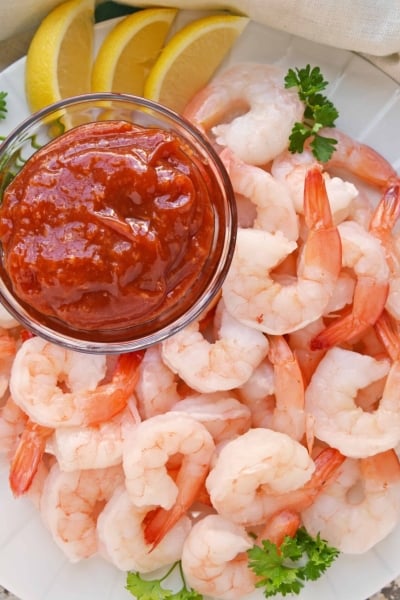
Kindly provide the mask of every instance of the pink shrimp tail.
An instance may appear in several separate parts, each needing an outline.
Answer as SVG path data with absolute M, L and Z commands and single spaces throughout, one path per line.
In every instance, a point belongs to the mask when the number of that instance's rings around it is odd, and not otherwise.
M 196 478 L 188 481 L 185 468 L 181 468 L 178 474 L 176 481 L 179 490 L 177 500 L 171 509 L 158 508 L 151 515 L 144 528 L 144 536 L 147 543 L 151 545 L 151 551 L 155 548 L 178 521 L 187 511 L 198 498 L 204 486 L 204 483 L 209 470 L 209 464 L 199 467 Z
M 94 399 L 96 400 L 89 414 L 85 425 L 96 425 L 108 420 L 125 409 L 130 398 L 135 389 L 139 375 L 138 368 L 144 357 L 144 351 L 139 351 L 119 355 L 117 362 L 113 379 L 116 388 L 111 392 L 105 383 L 103 391 L 99 388 L 93 392 Z
M 53 429 L 39 425 L 31 421 L 28 421 L 21 437 L 10 466 L 9 479 L 10 487 L 15 497 L 22 495 L 28 491 L 31 485 L 45 452 L 47 438 L 53 433 Z
M 318 334 L 311 340 L 310 345 L 311 350 L 320 350 L 327 349 L 345 342 L 354 340 L 367 330 L 368 326 L 373 326 L 383 311 L 387 298 L 389 290 L 389 282 L 379 283 L 374 278 L 363 277 L 358 280 L 356 286 L 354 294 L 352 312 L 344 316 L 338 318 L 324 330 Z
M 399 217 L 400 217 L 400 185 L 397 183 L 389 186 L 385 191 L 372 216 L 369 228 L 369 230 L 380 238 L 390 233 Z
M 257 540 L 259 544 L 263 540 L 268 540 L 273 543 L 274 543 L 279 549 L 287 536 L 293 538 L 296 534 L 301 524 L 301 519 L 299 514 L 297 511 L 293 510 L 284 509 L 271 517 L 268 521 Z
M 400 357 L 400 332 L 398 322 L 393 319 L 385 309 L 376 322 L 374 328 L 378 337 L 384 346 L 388 354 L 392 361 L 397 361 Z

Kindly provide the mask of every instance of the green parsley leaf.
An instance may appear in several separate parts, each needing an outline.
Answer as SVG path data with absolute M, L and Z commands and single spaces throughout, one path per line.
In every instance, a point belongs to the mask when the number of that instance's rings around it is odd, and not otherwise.
M 180 561 L 172 565 L 165 575 L 159 579 L 152 580 L 143 578 L 140 573 L 131 571 L 127 573 L 126 585 L 126 589 L 132 593 L 138 600 L 203 600 L 203 596 L 194 590 L 187 587 L 183 574 Z M 162 586 L 162 582 L 178 567 L 182 583 L 182 587 L 179 591 L 175 592 Z
M 0 119 L 4 119 L 6 118 L 7 108 L 7 104 L 6 102 L 7 92 L 2 91 L 4 92 L 0 92 Z
M 310 145 L 313 155 L 321 162 L 327 162 L 332 155 L 335 149 L 336 140 L 329 139 L 328 143 L 319 141 L 324 138 L 317 133 L 323 127 L 335 127 L 335 122 L 339 115 L 337 109 L 327 97 L 321 93 L 328 85 L 321 72 L 319 67 L 312 67 L 308 64 L 305 68 L 289 69 L 284 79 L 286 88 L 296 87 L 300 99 L 304 104 L 304 114 L 302 123 L 296 122 L 289 137 L 290 142 L 289 149 L 292 153 L 303 153 L 305 141 L 310 137 L 314 138 Z
M 263 589 L 265 598 L 273 596 L 278 593 L 284 596 L 291 594 L 299 594 L 304 585 L 304 581 L 317 579 L 325 572 L 339 554 L 338 550 L 328 546 L 326 542 L 318 535 L 316 539 L 312 538 L 304 528 L 300 528 L 294 538 L 287 536 L 279 548 L 268 540 L 262 540 L 262 547 L 256 545 L 247 551 L 249 559 L 249 566 L 258 577 L 256 586 Z

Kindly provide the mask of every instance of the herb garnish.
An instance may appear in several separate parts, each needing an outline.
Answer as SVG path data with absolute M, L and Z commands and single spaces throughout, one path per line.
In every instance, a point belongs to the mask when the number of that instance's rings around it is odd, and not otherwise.
M 126 589 L 132 593 L 138 600 L 202 600 L 203 596 L 191 588 L 187 587 L 182 569 L 181 562 L 177 560 L 171 567 L 160 579 L 146 579 L 141 576 L 140 573 L 131 571 L 127 573 Z M 178 567 L 182 583 L 182 587 L 179 591 L 175 592 L 162 586 L 162 582 Z
M 289 69 L 285 79 L 285 88 L 297 87 L 298 95 L 305 106 L 303 122 L 296 122 L 289 137 L 290 142 L 289 149 L 291 153 L 302 153 L 305 142 L 308 138 L 313 138 L 310 144 L 313 155 L 321 162 L 327 162 L 333 154 L 337 140 L 323 136 L 318 133 L 322 127 L 335 127 L 335 121 L 340 115 L 333 104 L 321 91 L 325 89 L 328 83 L 324 78 L 319 67 L 312 67 L 308 64 L 305 68 Z
M 280 548 L 268 540 L 262 540 L 262 547 L 256 545 L 247 551 L 249 558 L 249 566 L 259 578 L 256 587 L 262 588 L 266 598 L 279 593 L 285 596 L 289 594 L 299 594 L 304 585 L 305 581 L 318 579 L 339 555 L 339 551 L 331 547 L 319 536 L 312 538 L 302 526 L 293 538 L 286 536 Z
M 7 108 L 6 98 L 7 96 L 7 92 L 2 91 L 1 93 L 0 91 L 0 119 L 4 119 L 6 118 Z

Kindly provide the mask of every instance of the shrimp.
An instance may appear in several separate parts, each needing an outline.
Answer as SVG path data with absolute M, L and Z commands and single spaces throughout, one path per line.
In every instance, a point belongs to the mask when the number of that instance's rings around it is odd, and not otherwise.
M 301 524 L 300 514 L 294 510 L 285 509 L 278 512 L 269 519 L 257 538 L 258 542 L 262 542 L 262 540 L 268 540 L 280 548 L 286 537 L 290 537 L 293 538 L 296 534 Z
M 38 337 L 34 337 L 25 341 L 17 352 L 11 371 L 10 388 L 13 399 L 35 423 L 48 427 L 80 425 L 93 425 L 111 418 L 125 407 L 134 389 L 137 379 L 137 369 L 143 353 L 124 354 L 119 357 L 113 378 L 109 382 L 101 383 L 106 373 L 106 356 L 83 354 L 57 346 Z
M 136 408 L 130 400 L 126 408 L 106 422 L 91 426 L 60 427 L 53 431 L 51 442 L 51 449 L 62 471 L 68 471 L 85 469 L 104 468 L 122 463 L 123 442 L 125 434 L 140 421 Z
M 40 425 L 28 419 L 26 423 L 10 465 L 9 480 L 11 490 L 15 496 L 19 496 L 23 494 L 28 490 L 37 471 L 46 449 L 46 445 L 48 438 L 53 434 L 53 429 Z
M 334 138 L 338 140 L 331 158 L 326 164 L 326 169 L 335 168 L 339 168 L 344 169 L 354 175 L 366 182 L 375 186 L 385 188 L 392 182 L 397 181 L 397 173 L 389 162 L 377 152 L 367 145 L 358 142 L 338 129 L 323 128 L 318 133 L 323 136 Z
M 343 266 L 354 270 L 357 278 L 351 312 L 334 320 L 330 325 L 311 340 L 311 349 L 322 349 L 338 345 L 346 341 L 352 341 L 364 333 L 370 325 L 373 325 L 380 315 L 385 305 L 389 289 L 389 271 L 383 247 L 378 239 L 355 222 L 347 221 L 340 224 L 338 228 L 342 243 L 342 262 Z
M 0 409 L 0 454 L 10 459 L 14 454 L 16 450 L 20 436 L 24 430 L 28 418 L 26 414 L 16 405 L 11 396 L 8 396 L 8 398 Z
M 173 405 L 170 410 L 171 413 L 184 414 L 189 416 L 202 423 L 207 429 L 213 437 L 215 444 L 231 439 L 246 432 L 250 428 L 251 422 L 251 413 L 249 408 L 232 395 L 221 393 L 191 395 Z
M 274 178 L 285 185 L 289 192 L 295 209 L 297 214 L 304 214 L 304 202 L 303 204 L 305 178 L 308 170 L 319 164 L 308 148 L 301 153 L 294 154 L 286 150 L 274 159 L 271 166 L 271 173 Z M 348 218 L 358 197 L 359 193 L 354 184 L 337 177 L 333 177 L 325 171 L 323 175 L 333 221 L 336 225 Z
M 390 533 L 400 521 L 400 464 L 394 450 L 389 450 L 360 460 L 348 458 L 340 467 L 336 478 L 328 484 L 312 505 L 301 513 L 302 520 L 308 532 L 313 536 L 318 534 L 330 544 L 344 553 L 357 554 L 366 552 Z
M 271 415 L 268 426 L 273 430 L 285 433 L 294 439 L 300 441 L 305 433 L 304 388 L 304 383 L 299 364 L 290 347 L 283 336 L 269 336 L 270 347 L 268 356 L 274 368 L 275 392 L 275 406 Z
M 11 329 L 15 328 L 19 326 L 19 322 L 14 318 L 4 306 L 4 305 L 0 303 L 0 328 L 7 329 Z
M 123 571 L 134 570 L 143 573 L 157 569 L 179 560 L 181 556 L 184 542 L 191 528 L 191 519 L 187 516 L 182 516 L 154 549 L 146 541 L 144 537 L 144 523 L 152 507 L 138 507 L 133 505 L 123 484 L 116 489 L 99 515 L 97 522 L 97 534 L 100 554 L 119 569 Z
M 265 522 L 264 499 L 271 494 L 280 494 L 300 488 L 309 480 L 315 469 L 314 463 L 307 451 L 302 445 L 285 434 L 262 428 L 255 428 L 227 443 L 220 451 L 206 481 L 206 485 L 212 504 L 219 514 L 242 525 L 256 525 Z
M 265 427 L 288 434 L 294 439 L 301 440 L 305 432 L 304 393 L 304 386 L 302 374 L 297 360 L 283 336 L 269 336 L 270 346 L 268 360 L 264 360 L 251 377 L 238 391 L 243 402 L 249 407 L 252 417 L 252 423 L 254 427 Z
M 3 331 L 0 336 L 0 398 L 2 398 L 8 391 L 12 365 L 18 348 L 17 342 L 14 337 Z
M 306 411 L 312 415 L 314 422 L 314 430 L 316 437 L 338 449 L 345 455 L 354 458 L 364 458 L 396 447 L 400 440 L 400 398 L 398 392 L 400 381 L 400 359 L 395 360 L 391 366 L 388 360 L 377 360 L 372 357 L 340 348 L 332 348 L 326 354 L 319 364 L 306 391 Z M 377 409 L 372 412 L 365 412 L 356 404 L 357 393 L 359 389 L 379 380 L 387 375 L 385 386 Z
M 306 326 L 289 334 L 288 339 L 289 345 L 297 359 L 302 374 L 305 387 L 307 386 L 318 364 L 325 353 L 325 350 L 311 350 L 310 343 L 313 338 L 325 328 L 324 322 L 322 318 L 319 318 Z
M 71 562 L 75 562 L 93 555 L 98 551 L 96 524 L 98 515 L 117 487 L 123 484 L 124 476 L 120 465 L 103 469 L 91 469 L 79 471 L 62 472 L 56 462 L 52 467 L 45 481 L 40 498 L 40 511 L 44 523 L 51 533 L 54 540 Z
M 249 198 L 256 207 L 256 217 L 252 226 L 273 233 L 280 230 L 288 240 L 296 241 L 299 234 L 299 227 L 298 220 L 292 200 L 286 187 L 269 173 L 260 167 L 247 164 L 237 158 L 231 150 L 225 149 L 221 152 L 220 157 L 226 168 L 235 193 Z
M 254 543 L 243 527 L 234 523 L 219 515 L 210 514 L 204 517 L 193 526 L 184 543 L 182 553 L 182 568 L 187 584 L 201 594 L 224 600 L 238 600 L 255 589 L 256 576 L 249 568 L 247 550 L 253 547 Z
M 131 502 L 138 507 L 153 505 L 161 507 L 148 522 L 145 531 L 146 541 L 157 545 L 171 528 L 191 506 L 208 473 L 215 446 L 211 435 L 203 425 L 191 417 L 171 412 L 153 417 L 139 424 L 124 440 L 123 459 L 123 466 L 125 474 L 125 483 Z M 179 470 L 175 482 L 168 472 L 169 458 L 181 457 Z
M 254 165 L 264 165 L 285 149 L 294 123 L 302 120 L 304 108 L 295 91 L 283 88 L 284 74 L 280 69 L 270 65 L 251 63 L 240 63 L 232 66 L 216 77 L 198 93 L 194 95 L 182 114 L 205 133 L 211 131 L 218 145 L 230 148 L 241 160 Z
M 396 319 L 400 319 L 400 253 L 396 245 L 396 238 L 393 234 L 393 229 L 400 215 L 400 186 L 397 184 L 387 188 L 384 193 L 371 218 L 370 228 L 382 244 L 385 250 L 388 267 L 390 271 L 389 290 L 386 302 L 385 307 Z
M 341 269 L 341 243 L 338 229 L 333 226 L 322 175 L 317 167 L 307 173 L 305 188 L 305 212 L 309 233 L 302 252 L 297 279 L 288 283 L 274 278 L 271 272 L 280 263 L 296 248 L 296 244 L 288 240 L 279 232 L 275 234 L 253 229 L 238 229 L 237 244 L 230 270 L 223 285 L 223 297 L 227 310 L 241 323 L 273 335 L 281 335 L 301 328 L 322 316 L 327 304 L 331 298 Z
M 266 357 L 254 371 L 247 381 L 242 385 L 236 391 L 242 403 L 248 407 L 251 413 L 252 427 L 268 427 L 269 417 L 275 406 L 275 385 L 274 368 L 270 361 Z
M 266 429 L 253 429 L 240 437 L 228 443 L 222 448 L 205 482 L 212 504 L 219 514 L 243 526 L 252 526 L 264 524 L 266 520 L 282 510 L 300 510 L 310 505 L 336 471 L 345 458 L 336 449 L 326 448 L 313 460 L 305 448 L 287 435 Z
M 163 362 L 161 352 L 161 345 L 157 344 L 146 349 L 143 360 L 140 365 L 138 371 L 138 380 L 134 391 L 138 401 L 138 409 L 140 414 L 143 419 L 149 418 L 158 414 L 162 414 L 168 411 L 170 407 L 181 399 L 177 389 L 177 375 Z
M 220 301 L 216 310 L 214 324 L 216 330 L 216 341 L 210 342 L 204 337 L 199 328 L 199 323 L 194 322 L 179 332 L 162 342 L 162 358 L 169 368 L 176 373 L 193 389 L 202 393 L 209 393 L 232 389 L 244 383 L 250 376 L 253 371 L 266 355 L 268 350 L 268 342 L 266 338 L 261 332 L 239 322 L 226 311 L 224 302 Z

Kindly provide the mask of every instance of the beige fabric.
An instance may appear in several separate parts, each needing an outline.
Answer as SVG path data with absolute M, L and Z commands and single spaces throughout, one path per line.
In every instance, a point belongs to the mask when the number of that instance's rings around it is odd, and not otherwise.
M 119 0 L 119 2 L 135 6 L 172 5 L 188 9 L 229 9 L 237 13 L 245 14 L 254 19 L 274 28 L 301 36 L 314 41 L 363 53 L 374 63 L 396 80 L 400 82 L 400 0 L 202 0 Z M 26 52 L 28 41 L 40 21 L 51 9 L 60 4 L 61 0 L 0 0 L 0 70 Z

